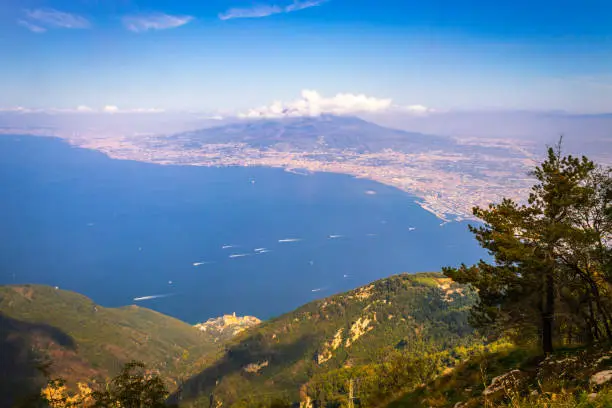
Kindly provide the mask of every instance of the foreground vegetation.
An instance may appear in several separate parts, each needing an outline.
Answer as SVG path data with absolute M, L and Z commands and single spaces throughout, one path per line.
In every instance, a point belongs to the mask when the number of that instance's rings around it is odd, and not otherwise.
M 597 381 L 596 373 L 605 373 L 612 368 L 612 348 L 608 345 L 559 350 L 545 359 L 534 349 L 513 346 L 483 353 L 467 360 L 450 372 L 416 388 L 389 405 L 388 408 L 411 407 L 479 407 L 483 406 L 498 407 L 608 407 L 612 401 L 612 383 L 606 380 L 606 374 Z

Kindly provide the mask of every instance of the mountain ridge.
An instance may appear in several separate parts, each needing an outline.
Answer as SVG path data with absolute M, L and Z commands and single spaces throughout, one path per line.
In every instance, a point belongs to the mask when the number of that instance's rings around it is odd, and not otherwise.
M 180 133 L 168 137 L 173 140 L 184 141 L 191 147 L 197 144 L 245 143 L 252 147 L 261 148 L 274 148 L 280 151 L 293 149 L 305 151 L 311 151 L 323 148 L 332 149 L 352 149 L 359 153 L 379 151 L 385 149 L 416 152 L 434 148 L 454 146 L 455 142 L 450 137 L 429 135 L 384 127 L 353 116 L 341 116 L 325 114 L 318 116 L 246 119 L 225 125 Z
M 12 399 L 20 392 L 25 393 L 34 391 L 44 383 L 45 379 L 39 368 L 46 367 L 49 376 L 64 378 L 69 384 L 93 378 L 103 378 L 117 373 L 123 364 L 134 359 L 143 361 L 151 368 L 163 374 L 172 390 L 180 377 L 190 373 L 218 351 L 218 347 L 210 336 L 181 321 L 152 310 L 133 305 L 116 308 L 105 308 L 95 304 L 92 300 L 80 294 L 42 285 L 9 285 L 0 287 L 0 347 L 7 354 L 2 356 L 4 370 L 0 369 L 1 382 L 8 387 L 0 386 L 0 406 L 4 397 Z
M 419 273 L 394 275 L 353 290 L 309 303 L 242 333 L 225 345 L 225 351 L 217 361 L 184 383 L 179 394 L 174 394 L 171 400 L 198 406 L 211 395 L 225 406 L 264 406 L 272 401 L 257 397 L 261 389 L 292 402 L 301 401 L 300 390 L 312 380 L 327 373 L 348 368 L 357 368 L 375 363 L 379 357 L 397 350 L 404 350 L 407 354 L 416 353 L 418 344 L 425 342 L 435 349 L 444 349 L 472 343 L 472 330 L 467 321 L 468 310 L 475 300 L 475 293 L 468 287 L 454 283 L 439 273 Z

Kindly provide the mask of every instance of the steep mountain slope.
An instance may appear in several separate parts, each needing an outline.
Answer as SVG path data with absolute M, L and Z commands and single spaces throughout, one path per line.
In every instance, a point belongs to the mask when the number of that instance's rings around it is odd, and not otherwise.
M 49 372 L 54 377 L 61 377 L 70 382 L 115 374 L 124 363 L 133 359 L 145 362 L 150 367 L 158 370 L 169 380 L 171 388 L 180 376 L 188 376 L 218 350 L 219 344 L 215 344 L 210 336 L 181 321 L 141 307 L 104 308 L 96 305 L 88 298 L 72 292 L 36 285 L 0 286 L 0 385 L 0 394 L 5 402 L 20 394 L 37 389 L 43 380 L 42 374 L 36 367 L 50 362 Z M 0 399 L 0 406 L 4 406 Z
M 224 406 L 253 406 L 279 396 L 288 401 L 300 401 L 300 389 L 314 377 L 344 367 L 353 367 L 371 363 L 390 351 L 400 349 L 417 350 L 416 344 L 426 343 L 431 350 L 439 350 L 470 343 L 472 330 L 467 323 L 467 311 L 475 300 L 475 293 L 468 288 L 454 283 L 437 273 L 405 274 L 394 276 L 346 293 L 315 301 L 239 335 L 226 349 L 225 354 L 212 365 L 186 382 L 181 391 L 173 398 L 198 406 L 208 406 L 210 398 Z

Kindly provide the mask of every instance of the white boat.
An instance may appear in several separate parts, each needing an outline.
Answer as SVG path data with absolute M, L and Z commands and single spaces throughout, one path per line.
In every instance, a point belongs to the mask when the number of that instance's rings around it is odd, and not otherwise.
M 138 297 L 133 298 L 133 301 L 139 301 L 155 299 L 160 298 L 164 298 L 172 295 L 170 294 L 162 294 L 160 295 L 152 295 L 148 296 Z

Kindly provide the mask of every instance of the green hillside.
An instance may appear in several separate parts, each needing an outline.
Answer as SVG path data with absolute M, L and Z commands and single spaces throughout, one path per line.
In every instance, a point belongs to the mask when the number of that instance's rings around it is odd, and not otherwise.
M 612 390 L 610 382 L 612 375 L 612 349 L 608 343 L 596 346 L 560 349 L 546 359 L 534 349 L 523 347 L 509 347 L 490 353 L 482 353 L 459 365 L 454 369 L 428 383 L 417 387 L 388 405 L 387 408 L 440 408 L 447 407 L 474 408 L 483 406 L 525 408 L 554 407 L 581 408 L 612 407 Z
M 135 306 L 116 308 L 106 308 L 96 305 L 87 297 L 71 292 L 38 285 L 0 286 L 0 355 L 2 362 L 0 369 L 1 387 L 0 394 L 5 401 L 19 394 L 39 389 L 44 379 L 38 367 L 50 363 L 49 374 L 54 377 L 62 377 L 70 383 L 116 374 L 124 363 L 134 359 L 145 362 L 149 368 L 158 370 L 167 380 L 171 389 L 179 378 L 188 376 L 205 363 L 208 356 L 212 356 L 218 348 L 209 336 L 178 320 L 151 310 Z
M 387 357 L 398 354 L 405 356 L 436 353 L 473 343 L 472 329 L 467 322 L 468 311 L 475 301 L 475 293 L 467 287 L 457 284 L 437 273 L 425 273 L 416 275 L 402 274 L 378 281 L 352 291 L 309 303 L 292 312 L 267 322 L 235 338 L 226 348 L 225 354 L 212 365 L 186 382 L 180 395 L 173 396 L 185 403 L 196 406 L 209 406 L 212 392 L 213 403 L 225 406 L 264 406 L 275 400 L 295 402 L 316 391 L 316 381 L 332 384 L 334 379 L 363 368 L 371 368 Z M 330 393 L 343 391 L 331 389 Z

